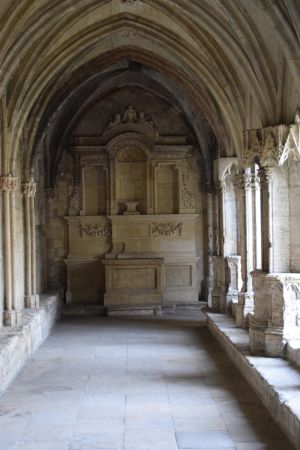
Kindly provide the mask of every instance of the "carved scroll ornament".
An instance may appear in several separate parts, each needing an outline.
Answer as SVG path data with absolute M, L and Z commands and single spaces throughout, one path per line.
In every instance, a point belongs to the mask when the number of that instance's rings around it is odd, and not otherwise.
M 109 223 L 102 224 L 97 223 L 97 224 L 79 224 L 81 237 L 85 234 L 86 235 L 93 238 L 101 237 L 103 238 L 107 238 L 111 237 L 112 232 L 111 231 L 111 224 Z
M 167 222 L 163 222 L 159 223 L 152 223 L 152 225 L 151 232 L 153 237 L 166 236 L 172 236 L 176 235 L 180 236 L 182 235 L 183 223 Z

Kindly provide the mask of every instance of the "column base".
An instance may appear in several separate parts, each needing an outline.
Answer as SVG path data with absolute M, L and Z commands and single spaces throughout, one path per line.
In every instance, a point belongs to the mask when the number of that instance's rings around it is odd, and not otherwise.
M 213 290 L 212 293 L 212 308 L 213 310 L 223 312 L 223 313 L 226 312 L 226 293 L 225 293 L 221 291 Z
M 238 301 L 235 307 L 236 311 L 236 325 L 239 327 L 244 328 L 248 328 L 249 326 L 249 319 L 248 321 L 249 314 L 253 313 L 254 307 L 254 293 L 252 292 L 240 292 L 238 295 Z
M 266 355 L 274 357 L 280 357 L 284 356 L 284 349 L 285 351 L 287 341 L 284 338 L 283 332 L 282 328 L 280 328 L 276 329 L 269 326 L 266 331 L 265 334 L 265 351 Z
M 264 321 L 259 321 L 252 316 L 250 316 L 249 327 L 249 334 L 250 348 L 252 352 L 252 353 L 256 353 L 260 354 L 265 352 L 266 344 L 266 332 L 268 325 L 268 323 Z
M 227 292 L 226 297 L 226 312 L 230 312 L 235 318 L 236 312 L 236 306 L 238 303 L 238 293 L 233 291 L 229 292 Z
M 35 300 L 35 296 L 33 295 L 26 295 L 25 298 L 25 304 L 26 308 L 32 309 L 35 308 L 36 301 Z
M 39 307 L 39 295 L 26 295 L 25 298 L 25 304 L 26 308 L 33 309 L 38 309 Z
M 22 321 L 22 311 L 11 310 L 9 311 L 3 311 L 3 324 L 6 326 L 14 326 L 19 325 Z

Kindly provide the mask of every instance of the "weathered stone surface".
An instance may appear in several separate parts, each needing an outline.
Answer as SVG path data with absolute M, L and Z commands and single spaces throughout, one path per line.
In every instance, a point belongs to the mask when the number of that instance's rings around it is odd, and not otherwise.
M 40 309 L 28 311 L 23 315 L 23 323 L 9 329 L 4 327 L 0 332 L 0 394 L 4 392 L 16 375 L 22 368 L 27 360 L 37 349 L 48 335 L 52 327 L 60 315 L 60 299 L 58 294 L 46 294 L 41 297 Z
M 224 349 L 238 370 L 248 382 L 270 413 L 294 444 L 297 449 L 300 448 L 300 415 L 299 411 L 300 399 L 300 394 L 297 387 L 300 382 L 300 375 L 298 370 L 293 367 L 290 363 L 279 358 L 266 358 L 262 356 L 252 356 L 250 351 L 248 331 L 237 328 L 233 319 L 220 314 L 207 313 L 209 329 Z

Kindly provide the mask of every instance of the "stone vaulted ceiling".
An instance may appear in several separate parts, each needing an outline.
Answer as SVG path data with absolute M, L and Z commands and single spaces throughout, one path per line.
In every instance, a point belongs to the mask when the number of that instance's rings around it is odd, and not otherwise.
M 285 122 L 291 124 L 299 102 L 300 84 L 300 5 L 299 0 L 38 0 L 5 1 L 0 3 L 0 80 L 2 144 L 3 152 L 2 173 L 14 172 L 18 154 L 22 154 L 22 162 L 27 172 L 35 150 L 50 127 L 53 131 L 53 161 L 57 160 L 58 136 L 67 138 L 67 133 L 74 117 L 94 99 L 97 91 L 99 98 L 116 83 L 134 83 L 165 97 L 166 102 L 180 110 L 194 132 L 208 170 L 216 154 L 240 157 L 244 130 Z

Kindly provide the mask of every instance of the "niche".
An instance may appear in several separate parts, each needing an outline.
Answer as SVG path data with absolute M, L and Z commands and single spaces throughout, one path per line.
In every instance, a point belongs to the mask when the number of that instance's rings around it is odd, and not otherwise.
M 143 150 L 136 146 L 127 146 L 120 150 L 117 156 L 116 167 L 116 196 L 119 214 L 128 213 L 129 204 L 136 203 L 136 210 L 131 212 L 146 214 L 147 210 L 147 159 Z
M 174 165 L 167 164 L 165 165 L 159 165 L 156 170 L 156 181 L 157 196 L 156 194 L 157 202 L 157 214 L 175 214 L 179 212 L 178 177 L 178 171 Z
M 83 214 L 88 216 L 103 215 L 107 214 L 107 187 L 106 172 L 102 166 L 98 165 L 89 165 L 84 168 L 83 173 L 83 183 L 84 187 L 83 204 Z

